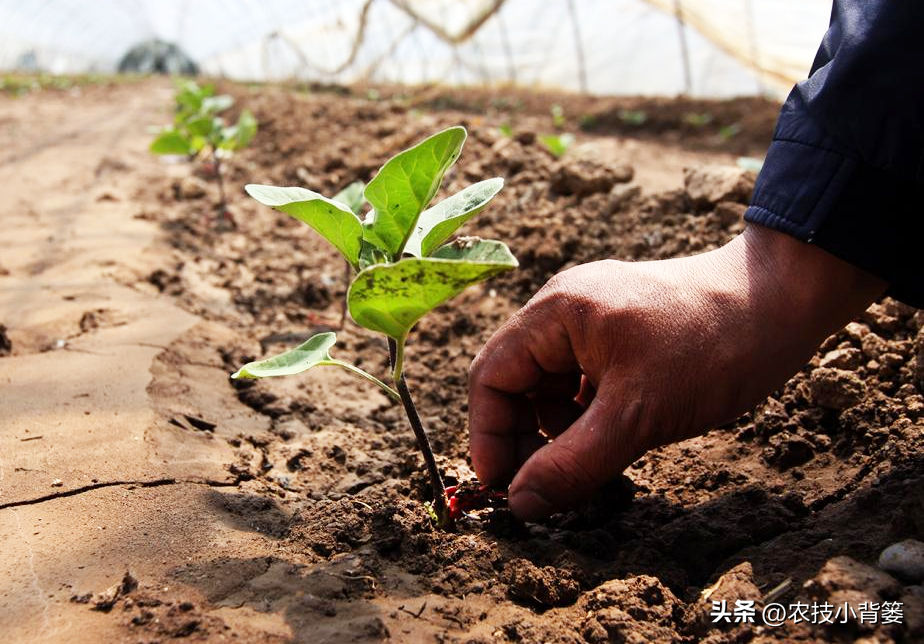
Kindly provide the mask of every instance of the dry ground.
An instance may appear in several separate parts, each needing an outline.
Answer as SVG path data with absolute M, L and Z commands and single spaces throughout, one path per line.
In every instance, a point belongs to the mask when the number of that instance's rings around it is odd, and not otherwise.
M 892 540 L 924 534 L 920 445 L 920 314 L 887 299 L 827 343 L 802 373 L 752 414 L 706 436 L 644 457 L 588 506 L 538 525 L 522 526 L 503 513 L 448 536 L 433 531 L 419 508 L 426 488 L 405 422 L 390 401 L 335 371 L 234 389 L 226 374 L 243 360 L 276 350 L 338 319 L 340 265 L 306 229 L 248 201 L 239 188 L 247 181 L 305 185 L 328 193 L 372 171 L 388 156 L 437 127 L 465 121 L 472 135 L 449 187 L 501 173 L 509 184 L 483 221 L 488 234 L 509 240 L 523 267 L 421 324 L 410 348 L 410 376 L 447 476 L 465 478 L 465 368 L 485 337 L 554 272 L 576 262 L 605 257 L 648 259 L 697 252 L 720 244 L 741 229 L 739 202 L 697 203 L 683 189 L 683 167 L 733 163 L 737 153 L 758 154 L 772 123 L 772 105 L 608 104 L 604 101 L 562 97 L 568 115 L 595 115 L 566 164 L 611 168 L 640 189 L 570 195 L 559 166 L 529 135 L 551 129 L 547 109 L 481 103 L 469 97 L 382 100 L 233 87 L 263 124 L 253 147 L 232 163 L 230 183 L 237 230 L 219 233 L 213 227 L 213 187 L 196 179 L 189 164 L 171 164 L 147 154 L 148 126 L 168 121 L 170 84 L 156 80 L 0 99 L 0 222 L 0 319 L 13 350 L 0 364 L 0 635 L 8 642 L 298 641 L 499 642 L 714 641 L 913 641 L 920 636 L 921 602 L 907 586 L 835 557 L 845 555 L 868 564 Z M 908 624 L 865 632 L 855 624 L 835 630 L 746 626 L 711 628 L 700 598 L 757 598 L 789 579 L 786 599 L 849 592 L 908 603 Z M 341 334 L 342 353 L 374 371 L 384 368 L 382 345 L 368 333 L 349 325 Z M 616 115 L 627 108 L 649 110 L 651 128 L 635 131 Z M 725 118 L 740 120 L 753 131 L 729 143 L 718 134 Z M 715 111 L 715 127 L 692 130 L 684 115 Z M 499 123 L 510 122 L 518 136 L 511 141 L 496 134 Z M 128 570 L 136 581 L 115 591 Z

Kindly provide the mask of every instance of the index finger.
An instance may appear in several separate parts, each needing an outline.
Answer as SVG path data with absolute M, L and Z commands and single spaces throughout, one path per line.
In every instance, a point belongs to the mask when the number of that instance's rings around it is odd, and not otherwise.
M 579 371 L 567 329 L 556 314 L 555 308 L 544 299 L 536 303 L 532 301 L 505 323 L 487 342 L 473 361 L 469 381 L 469 414 L 470 448 L 473 465 L 479 479 L 488 484 L 495 484 L 509 479 L 518 464 L 545 442 L 539 437 L 534 408 L 525 396 L 539 385 L 545 375 Z

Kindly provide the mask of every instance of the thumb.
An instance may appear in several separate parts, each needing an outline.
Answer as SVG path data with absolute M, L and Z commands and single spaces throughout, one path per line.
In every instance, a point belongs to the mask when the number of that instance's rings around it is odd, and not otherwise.
M 589 407 L 566 431 L 534 453 L 519 470 L 509 487 L 509 506 L 516 516 L 524 520 L 536 520 L 573 506 L 583 500 L 622 471 L 637 457 L 635 436 L 640 412 L 640 403 L 633 401 L 620 401 L 612 387 L 605 387 L 601 385 L 600 389 Z

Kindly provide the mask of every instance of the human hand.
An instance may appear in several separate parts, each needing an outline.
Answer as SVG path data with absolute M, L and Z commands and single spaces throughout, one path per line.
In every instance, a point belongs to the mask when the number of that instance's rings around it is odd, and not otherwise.
M 651 448 L 697 435 L 746 412 L 800 368 L 820 343 L 885 291 L 886 283 L 820 249 L 773 230 L 752 225 L 721 249 L 693 257 L 631 264 L 608 260 L 581 265 L 556 275 L 486 343 L 473 362 L 470 374 L 470 449 L 475 472 L 485 484 L 510 482 L 509 503 L 513 513 L 525 520 L 541 518 L 583 500 Z

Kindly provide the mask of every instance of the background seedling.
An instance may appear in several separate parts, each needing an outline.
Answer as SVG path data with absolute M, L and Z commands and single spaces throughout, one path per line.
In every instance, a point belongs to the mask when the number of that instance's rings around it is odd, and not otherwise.
M 708 112 L 704 112 L 700 113 L 696 112 L 685 113 L 683 117 L 683 122 L 694 127 L 700 128 L 710 124 L 713 120 L 713 115 Z
M 175 98 L 176 107 L 173 125 L 162 129 L 148 148 L 152 153 L 167 155 L 185 155 L 192 159 L 202 155 L 211 160 L 218 185 L 220 214 L 228 221 L 233 223 L 227 206 L 222 169 L 222 158 L 249 145 L 257 130 L 257 121 L 247 109 L 242 111 L 236 124 L 229 126 L 219 114 L 233 106 L 234 100 L 230 95 L 215 95 L 213 85 L 200 86 L 191 80 L 178 83 Z
M 467 135 L 463 127 L 453 127 L 438 133 L 387 161 L 361 193 L 373 208 L 361 219 L 356 212 L 362 208 L 358 187 L 350 186 L 333 200 L 303 188 L 248 185 L 245 190 L 258 201 L 307 223 L 343 254 L 351 270 L 356 272 L 345 298 L 350 314 L 359 325 L 387 336 L 391 369 L 391 386 L 352 364 L 333 358 L 329 353 L 336 341 L 335 333 L 319 333 L 299 346 L 280 355 L 247 364 L 234 373 L 232 378 L 258 378 L 296 374 L 318 366 L 338 366 L 373 383 L 403 406 L 423 456 L 433 491 L 432 516 L 440 527 L 450 527 L 453 521 L 442 478 L 407 384 L 404 367 L 405 345 L 409 332 L 424 315 L 471 286 L 517 266 L 517 262 L 504 243 L 465 236 L 446 243 L 463 224 L 481 211 L 503 186 L 503 179 L 493 178 L 472 185 L 428 208 L 445 174 L 458 157 Z
M 558 104 L 553 104 L 550 109 L 553 125 L 556 129 L 560 129 L 564 127 L 566 123 L 566 119 L 563 107 Z
M 570 133 L 564 133 L 562 134 L 555 134 L 541 135 L 539 138 L 540 142 L 557 158 L 561 157 L 568 151 L 575 141 L 575 137 Z
M 621 109 L 618 113 L 619 119 L 624 123 L 634 126 L 639 126 L 643 125 L 647 122 L 648 118 L 647 112 L 643 110 L 637 110 Z

